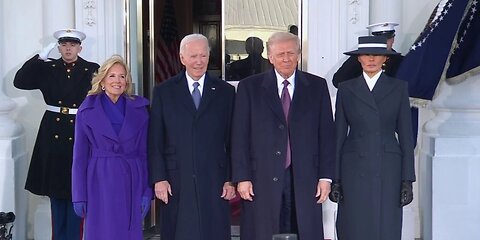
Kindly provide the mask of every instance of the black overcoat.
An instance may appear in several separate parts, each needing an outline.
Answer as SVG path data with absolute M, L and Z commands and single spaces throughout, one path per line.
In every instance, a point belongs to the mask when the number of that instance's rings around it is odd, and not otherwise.
M 71 172 L 73 153 L 74 127 L 75 114 L 65 114 L 45 111 L 40 124 L 28 172 L 25 188 L 34 194 L 41 195 L 63 199 L 71 199 Z M 68 73 L 62 58 L 46 62 L 39 59 L 37 54 L 25 63 L 17 72 L 14 79 L 14 86 L 20 89 L 29 90 L 38 89 L 42 92 L 44 100 L 47 105 L 72 108 L 78 108 L 86 96 L 87 92 L 91 87 L 91 82 L 93 74 L 99 68 L 98 64 L 86 61 L 79 56 L 72 71 Z
M 271 239 L 273 234 L 279 233 L 280 210 L 285 170 L 285 153 L 287 146 L 287 134 L 290 134 L 290 142 L 292 158 L 293 178 L 295 205 L 297 216 L 299 239 L 304 240 L 314 240 L 323 239 L 322 205 L 315 202 L 319 199 L 315 197 L 319 179 L 324 178 L 334 179 L 335 144 L 334 127 L 331 102 L 326 81 L 322 78 L 297 70 L 295 77 L 295 87 L 290 108 L 289 119 L 289 126 L 287 127 L 278 91 L 276 76 L 273 70 L 246 78 L 239 83 L 235 104 L 232 138 L 232 166 L 233 178 L 234 182 L 247 181 L 252 181 L 254 194 L 252 202 L 242 200 L 241 221 L 241 240 L 260 240 Z
M 402 180 L 415 181 L 413 143 L 407 82 L 393 78 L 382 73 L 371 92 L 362 76 L 339 84 L 337 95 L 335 117 L 337 141 L 337 176 L 343 187 L 344 200 L 338 205 L 337 231 L 339 240 L 400 240 L 402 224 L 402 209 L 400 205 L 400 192 Z
M 230 155 L 230 130 L 235 91 L 233 86 L 224 81 L 206 75 L 199 110 L 196 109 L 187 85 L 186 74 L 183 72 L 154 88 L 151 112 L 148 149 L 149 161 L 150 182 L 154 184 L 159 181 L 168 180 L 172 188 L 172 194 L 169 198 L 168 204 L 161 203 L 160 208 L 161 233 L 162 239 L 175 240 L 221 240 L 230 239 L 230 210 L 228 201 L 221 198 L 223 183 L 231 180 Z

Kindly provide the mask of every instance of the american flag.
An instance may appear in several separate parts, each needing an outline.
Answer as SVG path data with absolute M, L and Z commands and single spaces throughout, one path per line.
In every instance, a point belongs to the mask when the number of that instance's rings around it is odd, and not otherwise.
M 447 82 L 452 83 L 457 83 L 464 80 L 470 76 L 480 72 L 480 12 L 478 0 L 474 0 L 469 3 L 465 16 L 464 16 L 451 50 L 450 63 L 446 74 Z
M 433 98 L 436 88 L 440 80 L 444 76 L 446 64 L 451 53 L 452 45 L 457 34 L 459 27 L 466 12 L 467 6 L 474 0 L 441 0 L 432 13 L 430 18 L 424 29 L 411 47 L 410 50 L 405 57 L 404 57 L 395 77 L 408 81 L 409 85 L 409 93 L 411 97 L 428 100 Z
M 177 74 L 182 68 L 179 56 L 179 41 L 176 23 L 174 8 L 172 0 L 166 0 L 165 3 L 163 13 L 163 17 L 160 29 L 160 37 L 157 43 L 156 59 L 155 76 L 155 82 L 159 83 Z

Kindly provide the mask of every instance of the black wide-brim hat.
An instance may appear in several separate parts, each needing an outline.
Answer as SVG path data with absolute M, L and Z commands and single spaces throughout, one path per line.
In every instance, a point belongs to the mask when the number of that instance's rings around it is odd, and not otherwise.
M 358 38 L 358 49 L 352 51 L 346 52 L 343 54 L 350 55 L 397 55 L 400 53 L 387 49 L 387 38 L 383 36 L 362 36 Z

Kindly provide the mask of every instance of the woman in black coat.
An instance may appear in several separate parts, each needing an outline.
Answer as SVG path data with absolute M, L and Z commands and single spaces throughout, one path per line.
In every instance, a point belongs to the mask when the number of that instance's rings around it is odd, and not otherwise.
M 337 149 L 337 178 L 332 187 L 331 200 L 338 203 L 337 231 L 339 240 L 401 240 L 402 208 L 413 200 L 412 183 L 415 179 L 414 166 L 413 141 L 407 83 L 404 81 L 389 77 L 382 72 L 382 66 L 389 56 L 398 54 L 386 48 L 386 38 L 377 36 L 359 37 L 359 49 L 344 54 L 357 56 L 363 70 L 362 76 L 340 83 L 337 94 L 335 119 L 336 123 Z

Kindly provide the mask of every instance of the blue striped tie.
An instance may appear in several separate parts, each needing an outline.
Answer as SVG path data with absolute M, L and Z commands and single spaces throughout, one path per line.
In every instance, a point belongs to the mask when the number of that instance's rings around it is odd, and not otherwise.
M 201 97 L 201 96 L 200 92 L 198 88 L 200 84 L 198 82 L 194 82 L 193 85 L 194 88 L 192 92 L 192 96 L 196 109 L 198 109 L 200 103 Z

